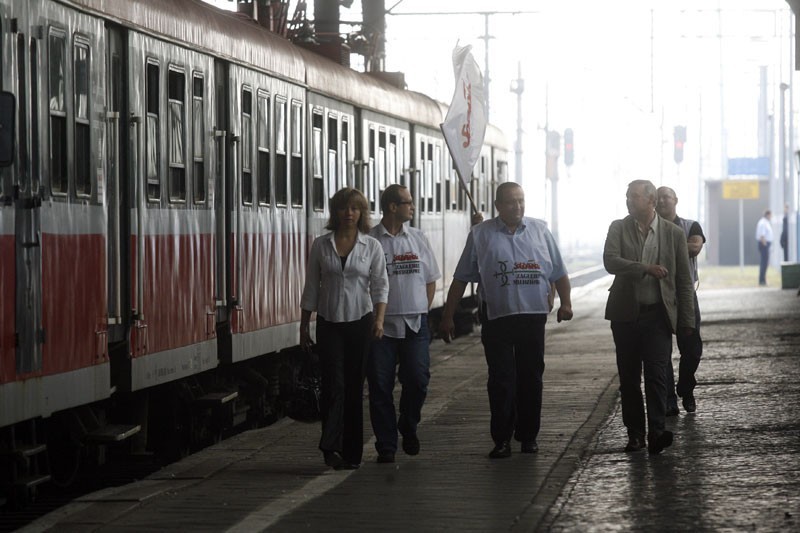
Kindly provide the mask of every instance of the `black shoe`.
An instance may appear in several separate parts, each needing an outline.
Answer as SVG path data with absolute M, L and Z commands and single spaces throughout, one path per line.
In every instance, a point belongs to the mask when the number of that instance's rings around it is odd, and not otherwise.
M 521 453 L 525 453 L 529 454 L 536 453 L 540 450 L 537 443 L 534 439 L 533 441 L 522 441 L 521 446 Z
M 635 452 L 644 449 L 646 446 L 643 438 L 637 436 L 629 437 L 628 442 L 624 450 L 626 452 Z
M 395 463 L 395 452 L 380 452 L 378 455 L 377 462 L 382 464 L 389 463 Z
M 324 456 L 325 464 L 330 467 L 335 469 L 340 467 L 343 463 L 343 459 L 340 453 L 336 451 L 323 451 Z
M 669 431 L 664 431 L 654 439 L 650 440 L 648 447 L 648 452 L 653 455 L 661 453 L 665 449 L 671 445 L 673 441 L 673 433 Z
M 684 395 L 682 399 L 682 403 L 684 408 L 686 412 L 691 413 L 695 412 L 697 408 L 696 401 L 692 393 L 687 393 L 689 394 Z
M 339 466 L 335 467 L 335 470 L 355 470 L 360 468 L 360 463 L 354 463 L 342 462 Z
M 667 407 L 665 414 L 666 417 L 673 417 L 678 415 L 679 414 L 679 410 L 677 406 L 677 404 L 673 405 L 671 405 Z
M 416 434 L 412 435 L 404 436 L 402 442 L 402 447 L 405 453 L 409 455 L 413 456 L 418 454 L 420 450 L 420 442 Z
M 503 441 L 498 443 L 489 454 L 489 458 L 495 459 L 502 458 L 507 458 L 511 456 L 511 450 L 509 441 Z

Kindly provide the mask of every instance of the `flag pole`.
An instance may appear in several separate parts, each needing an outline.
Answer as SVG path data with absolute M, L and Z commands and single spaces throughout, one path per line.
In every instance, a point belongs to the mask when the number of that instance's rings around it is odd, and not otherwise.
M 478 209 L 476 204 L 467 186 L 466 187 L 466 182 L 461 174 L 460 169 L 456 166 L 455 170 L 458 178 L 458 182 L 461 188 L 466 195 L 471 205 L 473 214 L 478 214 Z M 440 130 L 445 134 L 444 126 L 443 124 L 440 124 Z

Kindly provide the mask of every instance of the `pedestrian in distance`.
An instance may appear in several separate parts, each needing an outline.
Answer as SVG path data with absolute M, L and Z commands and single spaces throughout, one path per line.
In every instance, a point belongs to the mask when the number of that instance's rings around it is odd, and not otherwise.
M 697 383 L 695 375 L 701 359 L 703 350 L 703 343 L 700 334 L 700 324 L 701 318 L 697 294 L 698 280 L 697 256 L 701 252 L 706 240 L 701 225 L 696 221 L 679 217 L 676 212 L 676 208 L 678 201 L 675 191 L 669 187 L 663 186 L 657 189 L 657 201 L 656 212 L 663 218 L 674 223 L 683 230 L 686 237 L 694 294 L 695 325 L 692 334 L 678 337 L 677 342 L 680 355 L 678 380 L 676 388 L 673 368 L 670 360 L 667 370 L 667 407 L 666 416 L 676 416 L 679 412 L 677 401 L 677 397 L 681 397 L 683 406 L 686 412 L 692 413 L 696 411 L 697 407 L 694 391 Z
M 773 239 L 773 232 L 771 222 L 771 211 L 767 209 L 757 223 L 755 236 L 757 243 L 760 256 L 759 277 L 759 286 L 766 286 L 766 274 L 769 260 L 770 250 Z
M 428 321 L 428 311 L 433 301 L 436 284 L 441 275 L 429 241 L 422 231 L 408 225 L 414 216 L 415 206 L 408 188 L 392 183 L 381 195 L 380 204 L 383 215 L 381 220 L 369 234 L 381 243 L 386 260 L 386 267 L 389 283 L 389 298 L 387 303 L 383 337 L 372 341 L 367 370 L 371 424 L 376 438 L 375 445 L 379 463 L 394 463 L 398 441 L 398 430 L 402 437 L 402 450 L 409 455 L 417 455 L 421 449 L 417 432 L 430 378 L 430 331 Z M 399 417 L 395 408 L 393 394 L 396 375 L 402 387 L 399 405 Z
M 540 427 L 544 367 L 545 325 L 550 308 L 548 297 L 553 281 L 560 298 L 557 321 L 571 320 L 573 316 L 570 281 L 558 247 L 544 221 L 524 216 L 525 209 L 524 192 L 520 185 L 512 182 L 504 182 L 497 187 L 495 201 L 498 216 L 472 227 L 449 289 L 439 331 L 445 342 L 450 342 L 454 332 L 453 316 L 468 283 L 479 282 L 481 336 L 488 368 L 488 392 L 491 415 L 490 432 L 495 445 L 489 454 L 490 459 L 505 458 L 511 455 L 510 441 L 512 437 L 521 442 L 521 453 L 536 453 L 538 449 L 537 438 Z
M 783 252 L 783 261 L 788 263 L 789 259 L 789 248 L 788 244 L 789 232 L 789 207 L 788 203 L 784 205 L 784 213 L 782 221 L 782 231 L 780 237 L 780 244 L 782 248 Z
M 384 254 L 379 242 L 368 235 L 370 227 L 370 214 L 367 200 L 359 190 L 343 187 L 330 200 L 330 216 L 326 229 L 331 231 L 315 239 L 310 250 L 301 305 L 300 344 L 308 352 L 313 346 L 309 325 L 312 313 L 316 312 L 316 336 L 321 368 L 321 390 L 322 433 L 319 445 L 327 465 L 337 469 L 354 469 L 360 466 L 363 449 L 363 406 L 362 393 L 371 338 L 380 339 L 383 334 L 385 309 L 389 291 Z
M 603 258 L 605 269 L 615 277 L 610 288 L 604 317 L 609 320 L 616 349 L 616 359 L 619 376 L 623 421 L 628 433 L 627 453 L 647 448 L 651 454 L 658 454 L 672 444 L 673 433 L 665 429 L 667 389 L 667 366 L 671 364 L 672 333 L 682 336 L 690 335 L 695 324 L 693 299 L 694 295 L 690 270 L 686 236 L 678 226 L 658 216 L 655 210 L 657 195 L 655 186 L 649 180 L 634 180 L 629 185 L 625 196 L 629 215 L 610 224 L 604 247 Z M 642 400 L 641 383 L 642 373 L 644 377 L 646 411 Z

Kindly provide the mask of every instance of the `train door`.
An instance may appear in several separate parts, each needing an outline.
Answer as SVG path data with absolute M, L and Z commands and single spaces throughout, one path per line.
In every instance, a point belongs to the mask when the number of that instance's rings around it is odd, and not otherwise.
M 38 160 L 33 160 L 31 153 L 31 110 L 36 110 L 36 95 L 31 90 L 31 81 L 36 79 L 35 71 L 31 72 L 31 50 L 35 55 L 37 42 L 33 37 L 28 40 L 27 10 L 12 2 L 13 17 L 5 20 L 3 29 L 4 53 L 10 56 L 10 62 L 3 61 L 9 79 L 3 81 L 16 96 L 16 147 L 15 162 L 8 180 L 9 190 L 7 205 L 13 208 L 12 222 L 13 250 L 9 257 L 14 258 L 13 275 L 10 279 L 15 280 L 16 296 L 6 301 L 15 302 L 14 316 L 16 345 L 13 372 L 18 375 L 42 372 L 42 301 L 41 284 L 42 272 L 40 239 L 41 235 L 41 199 L 39 195 L 39 177 L 37 169 Z

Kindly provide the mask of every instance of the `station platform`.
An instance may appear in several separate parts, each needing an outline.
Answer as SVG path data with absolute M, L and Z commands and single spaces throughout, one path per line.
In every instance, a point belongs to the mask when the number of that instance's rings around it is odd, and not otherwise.
M 603 314 L 610 276 L 573 291 L 574 320 L 557 324 L 553 313 L 547 327 L 544 403 L 538 454 L 520 454 L 517 442 L 509 459 L 492 460 L 485 361 L 478 333 L 446 345 L 437 339 L 432 345 L 432 377 L 419 431 L 421 453 L 412 457 L 398 451 L 395 464 L 377 464 L 366 399 L 364 462 L 358 471 L 335 471 L 326 467 L 317 446 L 320 425 L 284 419 L 271 426 L 238 435 L 161 470 L 136 483 L 91 494 L 30 524 L 22 531 L 316 531 L 740 531 L 800 531 L 800 299 L 795 291 L 770 288 L 699 290 L 705 351 L 698 374 L 697 413 L 668 418 L 668 428 L 675 432 L 675 444 L 660 455 L 622 452 L 627 440 L 620 414 L 613 339 Z M 678 351 L 672 352 L 676 371 Z

